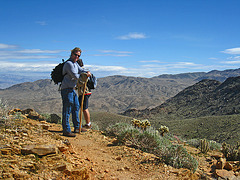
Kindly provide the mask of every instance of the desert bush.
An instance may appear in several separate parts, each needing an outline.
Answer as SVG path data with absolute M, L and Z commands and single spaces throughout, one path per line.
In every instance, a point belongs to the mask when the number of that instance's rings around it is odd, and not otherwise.
M 10 109 L 9 105 L 8 105 L 7 101 L 4 100 L 0 98 L 0 118 L 3 119 L 1 118 L 6 118 L 7 114 L 7 113 Z
M 124 131 L 126 131 L 126 129 L 134 129 L 130 126 L 128 125 L 130 124 L 124 123 L 117 123 L 114 125 L 112 125 L 106 128 L 106 133 L 111 136 L 115 136 L 117 137 Z
M 91 122 L 92 124 L 92 130 L 99 130 L 99 127 L 97 123 L 95 122 Z
M 162 161 L 168 164 L 178 168 L 183 167 L 188 168 L 194 171 L 197 169 L 198 164 L 196 160 L 189 154 L 187 153 L 186 149 L 181 146 L 179 146 L 173 145 L 169 139 L 160 135 L 161 134 L 152 127 L 148 128 L 147 130 L 143 131 L 141 129 L 135 128 L 132 126 L 126 123 L 118 123 L 115 125 L 111 126 L 106 129 L 107 134 L 110 135 L 114 135 L 118 140 L 119 144 L 124 144 L 135 148 L 140 149 L 146 152 L 154 154 L 162 159 Z
M 209 146 L 211 150 L 221 150 L 221 143 L 217 143 L 216 141 L 210 140 L 209 142 Z
M 180 145 L 173 145 L 165 149 L 163 149 L 163 151 L 161 153 L 165 162 L 165 163 L 177 168 L 187 168 L 195 172 L 198 166 L 198 163 L 196 159 L 190 155 L 184 147 Z
M 238 141 L 236 145 L 231 145 L 225 143 L 225 141 L 222 145 L 222 152 L 227 160 L 230 161 L 240 161 L 240 144 Z
M 187 140 L 187 145 L 188 143 L 191 147 L 192 146 L 196 148 L 199 148 L 199 139 L 193 138 L 195 139 L 191 139 Z
M 60 124 L 61 122 L 61 117 L 56 114 L 52 114 L 44 113 L 40 115 L 43 116 L 43 117 L 46 121 L 51 123 Z
M 216 142 L 216 141 L 211 140 L 207 140 L 207 141 L 209 144 L 209 149 L 212 150 L 219 150 L 217 151 L 221 150 L 221 144 Z M 194 147 L 196 148 L 200 148 L 200 139 L 189 139 L 188 141 L 187 139 L 187 144 L 189 144 L 189 145 Z
M 46 113 L 41 113 L 43 114 L 39 114 L 44 117 L 44 120 L 45 118 L 47 122 L 50 122 L 50 117 L 51 119 L 50 114 Z

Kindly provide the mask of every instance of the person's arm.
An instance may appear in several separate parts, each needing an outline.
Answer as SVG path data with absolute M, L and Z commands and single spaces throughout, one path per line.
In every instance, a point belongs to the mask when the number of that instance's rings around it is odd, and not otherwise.
M 89 71 L 84 70 L 83 68 L 78 65 L 78 67 L 80 74 L 82 73 L 86 73 L 88 78 L 89 77 L 91 76 L 91 72 Z
M 67 66 L 65 67 L 65 71 L 71 78 L 72 79 L 77 80 L 80 76 L 79 72 L 78 74 L 78 69 L 73 67 L 75 66 L 71 63 L 65 62 L 67 63 L 63 66 Z

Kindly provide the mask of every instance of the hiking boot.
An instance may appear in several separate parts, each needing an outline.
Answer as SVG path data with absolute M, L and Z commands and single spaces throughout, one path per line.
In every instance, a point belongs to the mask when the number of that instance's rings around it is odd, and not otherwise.
M 81 132 L 87 132 L 87 129 L 83 128 L 81 128 Z
M 86 132 L 87 130 L 85 128 L 81 128 L 81 132 Z M 79 129 L 75 129 L 74 132 L 75 133 L 79 133 Z
M 86 129 L 91 129 L 92 128 L 91 124 L 89 125 L 85 124 L 83 127 Z
M 65 132 L 64 131 L 63 136 L 72 137 L 76 137 L 76 135 L 70 132 Z
M 79 129 L 75 129 L 74 132 L 75 133 L 79 133 Z

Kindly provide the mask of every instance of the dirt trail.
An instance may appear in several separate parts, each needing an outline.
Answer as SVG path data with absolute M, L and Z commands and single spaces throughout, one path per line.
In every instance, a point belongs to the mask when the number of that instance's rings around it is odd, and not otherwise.
M 129 147 L 123 146 L 115 146 L 113 142 L 116 140 L 105 136 L 99 131 L 88 130 L 90 131 L 83 133 L 79 134 L 74 138 L 63 137 L 64 139 L 68 139 L 71 144 L 72 150 L 71 148 L 72 161 L 82 165 L 88 169 L 91 175 L 91 179 L 122 179 L 126 180 L 131 179 L 192 179 L 198 179 L 199 173 L 192 174 L 189 170 L 185 169 L 176 169 L 169 166 L 163 164 L 159 162 L 157 156 L 137 150 Z M 51 127 L 52 132 L 53 131 L 61 133 L 61 126 L 57 125 Z

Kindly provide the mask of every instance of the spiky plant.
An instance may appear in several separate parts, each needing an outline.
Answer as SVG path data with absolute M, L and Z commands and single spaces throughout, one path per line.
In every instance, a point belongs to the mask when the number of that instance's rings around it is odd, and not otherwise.
M 164 133 L 168 133 L 169 132 L 169 128 L 166 126 L 162 126 L 161 124 L 161 127 L 159 129 L 161 136 L 164 136 Z

